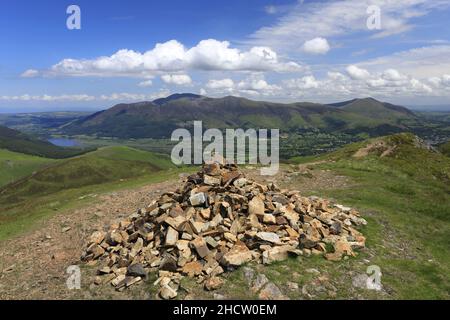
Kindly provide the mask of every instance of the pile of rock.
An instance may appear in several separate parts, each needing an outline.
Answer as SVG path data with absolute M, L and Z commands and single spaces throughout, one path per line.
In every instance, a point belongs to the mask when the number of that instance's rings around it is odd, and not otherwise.
M 335 262 L 346 256 L 355 256 L 354 249 L 365 247 L 365 237 L 353 227 L 367 223 L 355 210 L 315 197 L 303 197 L 296 191 L 281 190 L 274 184 L 263 185 L 246 178 L 234 164 L 211 163 L 203 166 L 201 171 L 186 178 L 182 186 L 174 192 L 167 192 L 144 209 L 130 215 L 128 219 L 112 224 L 109 231 L 96 231 L 92 235 L 81 259 L 91 264 L 100 264 L 95 282 L 99 284 L 109 282 L 119 291 L 143 280 L 149 272 L 159 271 L 159 279 L 154 283 L 160 286 L 159 294 L 161 298 L 168 299 L 176 297 L 182 276 L 196 277 L 206 290 L 215 290 L 223 284 L 223 280 L 217 276 L 251 261 L 267 264 L 285 259 L 290 255 L 303 255 L 320 254 Z

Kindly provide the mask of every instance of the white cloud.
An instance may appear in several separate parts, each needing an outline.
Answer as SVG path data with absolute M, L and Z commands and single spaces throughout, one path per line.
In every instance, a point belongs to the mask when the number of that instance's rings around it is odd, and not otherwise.
M 280 87 L 276 85 L 272 85 L 268 83 L 265 79 L 259 78 L 250 78 L 239 82 L 237 86 L 240 90 L 247 90 L 265 93 L 268 93 L 272 91 L 280 89 Z
M 298 71 L 301 69 L 299 65 L 293 62 L 283 63 L 279 61 L 277 53 L 268 47 L 261 46 L 257 47 L 253 47 L 248 51 L 244 51 L 234 48 L 230 48 L 230 43 L 226 41 L 221 42 L 213 39 L 200 41 L 195 47 L 188 50 L 186 54 L 189 65 L 193 68 L 201 70 L 214 70 L 249 71 L 276 71 L 280 72 L 291 71 Z
M 209 80 L 207 84 L 206 85 L 207 88 L 212 89 L 229 89 L 234 87 L 234 81 L 231 79 L 227 78 L 225 79 L 215 80 L 213 79 Z
M 338 72 L 331 71 L 327 72 L 327 75 L 330 79 L 335 80 L 341 80 L 341 81 L 346 79 L 346 76 L 339 72 Z
M 206 78 L 205 82 L 194 88 L 202 94 L 214 96 L 229 95 L 256 97 L 279 100 L 336 100 L 348 98 L 371 96 L 383 98 L 387 101 L 412 97 L 450 97 L 450 45 L 438 45 L 414 49 L 346 66 L 335 65 L 326 73 L 325 77 L 321 77 L 322 72 L 287 79 L 276 75 L 277 82 L 266 80 L 263 72 L 251 72 L 250 66 L 255 63 L 252 59 L 262 56 L 267 66 L 271 64 L 267 61 L 279 61 L 277 54 L 257 46 L 247 51 L 241 51 L 219 42 L 207 41 L 188 50 L 175 41 L 155 46 L 150 55 L 144 54 L 147 67 L 158 61 L 152 68 L 159 68 L 158 74 L 165 83 L 180 85 L 193 85 L 192 79 L 178 68 L 180 67 L 198 70 L 216 70 L 221 66 L 223 72 L 212 74 L 222 74 L 224 78 L 214 79 Z M 107 68 L 106 74 L 137 76 L 146 77 L 138 86 L 145 87 L 152 84 L 153 72 L 145 71 L 140 64 L 134 63 L 135 53 L 126 50 L 117 55 L 96 60 L 96 68 Z M 150 100 L 154 97 L 145 94 L 123 93 L 115 93 L 101 96 L 82 95 L 40 95 L 2 96 L 0 100 L 9 101 L 133 101 Z M 70 68 L 75 75 L 80 70 L 86 74 L 94 69 L 84 69 L 91 64 L 81 59 Z M 162 73 L 163 68 L 171 68 L 175 70 Z M 252 58 L 243 58 L 243 53 L 248 53 Z M 229 71 L 247 71 L 243 74 Z M 29 72 L 30 76 L 37 73 Z M 285 67 L 290 64 L 282 63 Z
M 367 80 L 367 83 L 370 87 L 377 88 L 386 86 L 387 82 L 386 80 L 378 78 L 379 79 L 371 79 Z
M 448 8 L 449 4 L 448 0 L 360 0 L 336 1 L 314 1 L 306 2 L 300 1 L 295 5 L 273 25 L 261 28 L 251 35 L 248 42 L 254 45 L 265 44 L 277 49 L 294 50 L 302 45 L 305 41 L 318 37 L 336 37 L 364 32 L 371 34 L 375 37 L 384 37 L 405 32 L 414 27 L 413 22 L 414 18 L 428 14 L 430 11 Z M 369 16 L 366 10 L 370 5 L 378 5 L 381 9 L 381 30 L 369 30 L 366 23 Z
M 379 71 L 370 71 L 351 65 L 341 70 L 328 72 L 325 77 L 320 78 L 312 74 L 290 79 L 280 79 L 278 83 L 271 83 L 265 79 L 263 74 L 259 73 L 251 74 L 245 78 L 238 80 L 229 78 L 208 80 L 198 91 L 203 95 L 216 96 L 231 95 L 272 100 L 283 100 L 296 101 L 301 100 L 322 102 L 327 101 L 347 100 L 352 98 L 372 96 L 382 100 L 389 101 L 403 99 L 409 99 L 414 102 L 417 97 L 450 97 L 450 74 L 442 74 L 438 76 L 420 79 L 391 68 Z M 129 93 L 115 93 L 97 96 L 83 94 L 71 95 L 59 95 L 55 96 L 45 95 L 0 96 L 1 101 L 32 101 L 57 102 L 66 101 L 81 102 L 92 101 L 131 102 L 147 100 L 153 100 L 157 98 L 166 96 L 170 93 L 167 89 L 151 94 Z M 169 81 L 173 81 L 175 75 L 171 75 Z
M 200 41 L 197 45 L 189 49 L 176 40 L 171 40 L 164 43 L 159 43 L 152 49 L 143 53 L 127 49 L 120 50 L 110 56 L 104 56 L 93 59 L 65 59 L 52 66 L 49 70 L 45 71 L 44 75 L 57 76 L 95 76 L 110 77 L 115 76 L 138 77 L 146 77 L 157 74 L 172 72 L 184 72 L 190 70 L 198 70 L 207 71 L 214 70 L 237 71 L 261 71 L 292 72 L 302 70 L 300 65 L 291 61 L 284 62 L 280 60 L 276 52 L 265 46 L 255 46 L 246 51 L 231 47 L 230 42 L 211 39 Z
M 285 81 L 285 84 L 287 88 L 294 89 L 300 89 L 300 90 L 317 88 L 319 87 L 319 83 L 314 76 L 310 75 L 311 76 L 305 76 L 301 78 L 295 79 L 290 79 Z
M 400 81 L 405 80 L 406 76 L 401 74 L 400 73 L 398 70 L 394 69 L 388 69 L 383 72 L 382 77 L 387 80 L 392 81 Z
M 226 94 L 230 94 L 238 96 L 244 95 L 257 96 L 272 96 L 278 93 L 281 93 L 282 88 L 277 85 L 268 83 L 262 74 L 251 74 L 246 78 L 239 81 L 235 81 L 229 78 L 222 79 L 218 80 L 209 80 L 205 86 L 209 89 L 209 93 L 214 96 Z
M 166 75 L 162 75 L 161 78 L 164 82 L 168 84 L 172 84 L 181 86 L 186 85 L 190 85 L 192 82 L 192 80 L 189 75 L 183 74 L 164 74 Z
M 38 71 L 34 69 L 29 69 L 27 70 L 21 74 L 21 77 L 26 78 L 31 78 L 39 76 L 39 71 Z
M 437 95 L 444 93 L 437 90 L 435 92 L 430 85 L 426 83 L 426 80 L 418 79 L 415 78 L 410 75 L 403 74 L 395 69 L 388 69 L 380 73 L 376 74 L 371 81 L 372 81 L 372 84 L 376 84 L 386 92 L 391 92 L 397 94 L 407 94 L 428 95 L 432 94 Z
M 399 52 L 389 55 L 361 62 L 356 65 L 351 65 L 346 68 L 347 73 L 352 80 L 349 82 L 342 79 L 336 82 L 345 83 L 346 87 L 353 93 L 357 93 L 364 92 L 371 96 L 378 94 L 385 96 L 388 99 L 414 96 L 433 97 L 449 97 L 450 93 L 450 78 L 446 71 L 450 69 L 450 45 L 435 45 L 425 47 L 417 48 Z
M 138 86 L 143 87 L 149 87 L 153 85 L 153 81 L 149 79 L 150 80 L 146 80 L 139 83 Z
M 94 96 L 84 94 L 64 95 L 66 94 L 60 95 L 56 95 L 56 96 L 44 94 L 45 95 L 36 95 L 22 94 L 24 95 L 6 96 L 0 96 L 0 100 L 11 101 L 44 101 L 48 102 L 57 101 L 92 101 L 96 99 Z
M 0 100 L 7 101 L 24 101 L 22 102 L 30 101 L 53 102 L 77 102 L 100 101 L 119 101 L 128 102 L 139 101 L 152 100 L 168 96 L 171 92 L 167 90 L 160 90 L 159 92 L 148 94 L 126 93 L 117 93 L 107 94 L 96 96 L 84 94 L 75 94 L 67 95 L 69 94 L 57 95 L 49 95 L 45 94 L 41 95 L 31 95 L 27 94 L 12 96 L 0 96 Z
M 444 97 L 450 95 L 450 75 L 444 75 L 430 79 L 417 79 L 409 75 L 404 74 L 395 69 L 389 69 L 378 72 L 369 73 L 367 70 L 361 71 L 363 69 L 349 68 L 354 71 L 357 77 L 347 76 L 337 71 L 329 72 L 325 78 L 318 79 L 312 75 L 282 81 L 283 85 L 282 90 L 278 92 L 280 96 L 287 97 L 292 100 L 304 99 L 322 102 L 325 100 L 334 101 L 341 99 L 349 99 L 357 97 L 366 97 L 371 96 L 390 101 L 393 99 L 403 99 L 421 97 Z
M 409 75 L 404 74 L 395 69 L 390 68 L 381 72 L 377 72 L 372 74 L 368 74 L 367 77 L 358 79 L 356 80 L 365 80 L 368 89 L 372 92 L 382 94 L 395 96 L 396 95 L 427 95 L 433 93 L 433 89 L 422 80 L 417 79 Z M 355 84 L 355 88 L 364 88 L 364 81 L 360 81 Z
M 416 79 L 410 79 L 409 81 L 411 88 L 415 91 L 413 92 L 424 93 L 432 93 L 433 91 L 431 87 Z
M 351 65 L 346 68 L 346 70 L 347 72 L 352 79 L 357 80 L 365 79 L 369 78 L 370 74 L 367 70 L 360 68 L 354 65 Z
M 303 45 L 303 51 L 310 54 L 326 54 L 330 49 L 327 39 L 319 37 L 318 37 L 311 40 L 306 41 Z
M 427 79 L 431 86 L 436 87 L 436 88 L 441 86 L 442 81 L 440 77 L 431 77 Z
M 450 70 L 450 45 L 436 45 L 432 46 L 422 47 L 400 52 L 359 63 L 358 66 L 366 68 L 371 71 L 378 72 L 395 67 L 396 70 L 405 74 L 408 74 L 417 78 L 439 77 L 446 70 Z
M 431 77 L 427 79 L 427 82 L 432 86 L 436 88 L 439 88 L 450 89 L 450 74 L 444 74 L 444 75 L 437 77 Z

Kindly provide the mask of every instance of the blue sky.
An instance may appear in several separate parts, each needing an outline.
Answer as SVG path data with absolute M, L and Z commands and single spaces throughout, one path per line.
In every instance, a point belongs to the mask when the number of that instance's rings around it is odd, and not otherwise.
M 117 103 L 150 100 L 178 92 L 190 92 L 213 96 L 237 95 L 259 100 L 328 102 L 368 96 L 405 105 L 425 105 L 450 104 L 450 29 L 448 25 L 450 1 L 399 0 L 303 1 L 290 0 L 218 1 L 69 1 L 52 0 L 43 1 L 3 0 L 0 12 L 0 38 L 2 42 L 0 53 L 0 112 L 18 112 L 52 110 L 94 110 L 107 108 Z M 68 30 L 66 8 L 73 3 L 81 9 L 81 30 Z M 366 10 L 374 5 L 379 9 L 380 25 L 369 29 L 366 20 L 378 12 Z

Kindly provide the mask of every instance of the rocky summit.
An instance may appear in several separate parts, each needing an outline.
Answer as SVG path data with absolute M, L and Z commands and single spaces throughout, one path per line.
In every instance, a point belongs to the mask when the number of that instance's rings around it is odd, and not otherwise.
M 219 289 L 225 281 L 219 276 L 225 272 L 229 272 L 248 262 L 267 264 L 300 255 L 308 256 L 312 254 L 323 255 L 327 260 L 338 261 L 347 256 L 356 256 L 354 250 L 365 247 L 365 238 L 355 227 L 367 223 L 356 210 L 316 197 L 302 197 L 298 191 L 281 190 L 273 183 L 261 184 L 246 178 L 236 165 L 218 161 L 203 166 L 200 172 L 186 177 L 178 191 L 164 193 L 146 207 L 130 215 L 127 219 L 113 223 L 108 230 L 94 232 L 90 238 L 81 259 L 89 264 L 98 265 L 98 275 L 95 280 L 96 284 L 110 283 L 119 291 L 142 281 L 149 272 L 158 272 L 158 280 L 153 283 L 159 287 L 158 296 L 163 299 L 176 298 L 182 276 L 193 277 L 209 291 Z

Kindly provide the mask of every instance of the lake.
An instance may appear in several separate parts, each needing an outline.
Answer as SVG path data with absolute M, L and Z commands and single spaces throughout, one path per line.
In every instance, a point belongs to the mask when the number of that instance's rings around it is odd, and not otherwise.
M 76 147 L 81 146 L 81 143 L 79 141 L 71 139 L 61 138 L 51 138 L 47 140 L 54 145 L 62 147 Z

